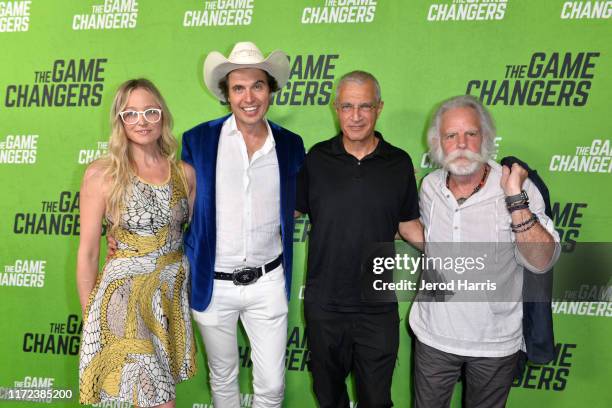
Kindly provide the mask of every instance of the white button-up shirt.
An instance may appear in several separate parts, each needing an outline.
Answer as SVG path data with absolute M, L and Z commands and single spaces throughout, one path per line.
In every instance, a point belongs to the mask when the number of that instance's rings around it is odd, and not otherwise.
M 282 253 L 280 217 L 280 180 L 278 163 L 273 135 L 267 122 L 268 135 L 262 147 L 254 153 L 249 161 L 246 144 L 241 133 L 237 128 L 234 114 L 224 122 L 221 132 L 217 156 L 216 177 L 216 248 L 215 271 L 230 272 L 237 268 L 245 266 L 261 266 L 273 260 Z
M 546 216 L 544 202 L 538 188 L 527 178 L 523 187 L 529 198 L 531 212 L 537 215 L 540 223 L 553 237 L 557 243 L 554 255 L 547 267 L 540 270 L 529 264 L 514 244 L 515 236 L 510 227 L 511 219 L 505 203 L 505 196 L 500 184 L 502 172 L 500 165 L 493 161 L 489 161 L 491 169 L 484 187 L 460 205 L 446 185 L 447 172 L 441 169 L 433 172 L 424 179 L 419 196 L 421 219 L 425 229 L 425 241 L 431 243 L 475 243 L 465 246 L 467 251 L 494 248 L 487 262 L 486 272 L 494 271 L 496 283 L 513 293 L 501 293 L 502 301 L 494 301 L 500 298 L 500 294 L 491 294 L 480 291 L 469 294 L 470 302 L 451 301 L 441 302 L 414 302 L 409 317 L 410 325 L 418 339 L 423 343 L 440 350 L 459 355 L 481 357 L 500 357 L 512 354 L 523 347 L 521 293 L 524 267 L 534 272 L 545 272 L 557 261 L 560 251 L 559 239 L 552 220 Z M 432 244 L 433 251 L 456 251 L 461 245 L 444 244 L 440 245 Z M 455 257 L 463 254 L 447 254 Z

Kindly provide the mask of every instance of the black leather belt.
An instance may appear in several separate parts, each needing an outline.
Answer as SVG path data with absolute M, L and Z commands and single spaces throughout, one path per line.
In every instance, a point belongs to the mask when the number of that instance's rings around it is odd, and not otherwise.
M 249 285 L 256 282 L 258 279 L 266 273 L 275 269 L 282 263 L 283 257 L 281 253 L 276 259 L 260 267 L 246 267 L 234 270 L 232 273 L 214 272 L 214 279 L 227 280 L 231 280 L 236 285 Z

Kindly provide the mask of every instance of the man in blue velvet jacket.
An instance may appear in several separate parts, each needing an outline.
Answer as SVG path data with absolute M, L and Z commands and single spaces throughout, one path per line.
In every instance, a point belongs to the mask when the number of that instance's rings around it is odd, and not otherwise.
M 195 177 L 195 195 L 191 224 L 185 236 L 186 253 L 191 265 L 191 306 L 194 319 L 198 325 L 206 347 L 214 405 L 219 408 L 240 406 L 238 380 L 239 359 L 236 334 L 238 317 L 242 322 L 250 341 L 253 370 L 254 407 L 281 407 L 284 391 L 284 366 L 287 330 L 288 299 L 291 285 L 291 278 L 296 176 L 305 154 L 302 140 L 299 136 L 265 119 L 272 94 L 286 84 L 290 71 L 287 55 L 280 51 L 273 51 L 266 59 L 253 42 L 236 43 L 228 59 L 218 52 L 211 52 L 204 62 L 204 80 L 209 90 L 220 100 L 229 103 L 231 115 L 198 125 L 184 134 L 182 156 L 188 181 Z

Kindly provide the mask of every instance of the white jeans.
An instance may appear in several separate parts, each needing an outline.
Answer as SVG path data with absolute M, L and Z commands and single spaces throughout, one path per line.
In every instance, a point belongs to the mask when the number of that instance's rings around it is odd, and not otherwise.
M 284 394 L 285 353 L 287 338 L 287 317 L 288 309 L 282 265 L 261 277 L 256 283 L 246 286 L 236 286 L 232 281 L 214 280 L 213 296 L 210 304 L 205 311 L 199 312 L 192 309 L 194 319 L 198 326 L 205 345 L 210 375 L 210 382 L 215 408 L 240 408 L 240 401 L 238 380 L 239 362 L 237 335 L 237 321 L 239 317 L 247 333 L 251 348 L 251 359 L 253 363 L 253 408 L 272 408 L 281 407 Z

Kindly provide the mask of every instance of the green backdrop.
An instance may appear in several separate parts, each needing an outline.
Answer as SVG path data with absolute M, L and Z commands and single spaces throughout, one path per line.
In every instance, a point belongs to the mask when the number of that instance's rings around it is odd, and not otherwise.
M 52 406 L 77 406 L 80 311 L 75 284 L 75 261 L 78 242 L 78 191 L 85 164 L 104 153 L 109 132 L 108 114 L 115 89 L 125 79 L 143 76 L 156 82 L 174 114 L 176 136 L 197 124 L 228 112 L 205 88 L 201 73 L 205 55 L 215 49 L 227 55 L 236 41 L 253 41 L 266 53 L 281 48 L 291 57 L 291 81 L 276 97 L 268 117 L 303 136 L 307 148 L 337 132 L 330 103 L 338 77 L 354 68 L 370 71 L 380 79 L 385 107 L 377 126 L 386 139 L 411 153 L 419 180 L 431 170 L 426 157 L 425 126 L 432 107 L 447 97 L 468 92 L 481 98 L 490 108 L 498 125 L 498 156 L 517 155 L 539 171 L 551 190 L 555 221 L 565 246 L 557 274 L 579 274 L 590 266 L 587 256 L 579 257 L 581 243 L 610 241 L 611 153 L 612 45 L 612 1 L 444 0 L 185 0 L 178 2 L 151 0 L 36 0 L 0 2 L 0 171 L 3 192 L 0 209 L 0 404 L 29 407 L 38 403 L 8 401 L 11 388 L 22 386 L 71 391 L 73 399 L 53 400 Z M 609 382 L 612 359 L 610 318 L 612 314 L 610 280 L 563 295 L 553 303 L 558 357 L 548 366 L 531 368 L 511 392 L 509 406 L 606 407 L 612 404 Z M 308 220 L 299 219 L 294 237 L 296 254 L 287 361 L 286 407 L 316 407 L 310 388 L 301 304 Z M 198 377 L 178 386 L 177 407 L 211 407 L 202 342 L 198 342 Z M 393 385 L 394 402 L 402 408 L 410 405 L 410 338 L 403 318 L 400 352 Z M 243 407 L 251 406 L 250 371 L 240 372 Z M 241 340 L 241 363 L 248 368 L 248 344 Z M 401 303 L 404 318 L 410 305 Z

